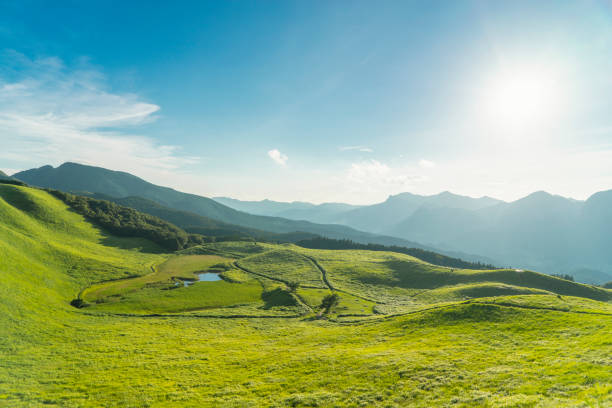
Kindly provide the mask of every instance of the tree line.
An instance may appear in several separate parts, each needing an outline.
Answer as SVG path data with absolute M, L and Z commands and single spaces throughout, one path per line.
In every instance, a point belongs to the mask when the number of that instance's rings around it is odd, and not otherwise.
M 174 251 L 201 244 L 207 241 L 206 237 L 198 234 L 190 234 L 172 224 L 157 217 L 142 213 L 128 207 L 121 206 L 105 200 L 100 200 L 49 189 L 47 191 L 64 202 L 79 214 L 115 235 L 126 237 L 140 237 L 148 239 L 154 242 L 164 249 L 170 251 Z
M 482 270 L 499 269 L 493 265 L 476 262 L 471 262 L 460 259 L 447 256 L 431 251 L 418 248 L 410 248 L 398 246 L 387 246 L 379 244 L 362 244 L 346 239 L 333 239 L 322 237 L 315 238 L 299 241 L 295 244 L 305 248 L 316 249 L 331 249 L 335 250 L 350 249 L 397 252 L 409 255 L 435 265 L 465 269 L 477 269 Z

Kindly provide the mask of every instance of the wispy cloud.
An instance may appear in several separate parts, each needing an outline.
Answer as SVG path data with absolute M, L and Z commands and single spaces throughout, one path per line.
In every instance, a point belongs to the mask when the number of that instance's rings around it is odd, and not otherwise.
M 132 128 L 155 120 L 160 107 L 155 104 L 144 101 L 138 95 L 116 93 L 109 90 L 104 74 L 83 60 L 73 66 L 67 66 L 59 58 L 32 59 L 13 51 L 0 54 L 0 63 L 10 60 L 10 69 L 0 70 L 0 130 L 3 146 L 0 152 L 0 159 L 9 160 L 13 166 L 26 167 L 43 163 L 57 164 L 69 160 L 140 173 L 145 175 L 177 169 L 184 165 L 196 162 L 198 158 L 181 155 L 178 147 L 158 144 L 153 139 L 135 134 Z
M 436 163 L 432 161 L 424 159 L 421 159 L 418 164 L 419 164 L 420 167 L 423 168 L 427 169 L 432 168 L 436 166 Z
M 345 176 L 346 186 L 350 191 L 372 193 L 377 192 L 390 194 L 407 191 L 412 188 L 417 184 L 426 180 L 426 177 L 413 173 L 408 169 L 391 167 L 386 164 L 376 160 L 367 160 L 356 163 L 352 163 L 346 172 Z
M 340 151 L 357 151 L 370 153 L 374 150 L 366 146 L 344 146 L 339 148 Z
M 275 149 L 268 151 L 268 156 L 275 162 L 280 165 L 285 166 L 288 160 L 288 156 L 287 156 L 276 149 Z

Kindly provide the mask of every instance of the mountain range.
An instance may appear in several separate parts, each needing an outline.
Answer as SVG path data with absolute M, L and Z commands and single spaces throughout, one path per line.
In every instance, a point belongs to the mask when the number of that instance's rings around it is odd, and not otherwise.
M 213 200 L 232 208 L 253 214 L 279 217 L 296 220 L 306 220 L 318 223 L 336 223 L 339 215 L 362 207 L 360 206 L 342 203 L 324 203 L 318 205 L 306 202 L 281 202 L 269 200 L 255 201 L 243 201 L 226 197 L 213 197 Z
M 174 223 L 188 231 L 201 233 L 215 229 L 222 229 L 232 235 L 238 232 L 247 233 L 251 236 L 271 238 L 283 234 L 291 240 L 298 240 L 317 235 L 338 239 L 348 239 L 357 242 L 420 248 L 428 250 L 438 249 L 400 238 L 359 231 L 347 226 L 336 224 L 322 224 L 301 220 L 294 220 L 273 216 L 256 215 L 234 209 L 206 197 L 180 192 L 170 188 L 155 185 L 128 173 L 68 162 L 58 167 L 46 166 L 16 173 L 14 177 L 31 185 L 112 200 L 118 203 L 159 217 Z M 444 254 L 472 261 L 491 262 L 488 258 L 450 252 Z
M 225 197 L 208 198 L 154 185 L 131 174 L 73 163 L 66 163 L 56 168 L 47 166 L 18 173 L 12 176 L 32 185 L 88 195 L 109 200 L 167 220 L 190 232 L 233 235 L 240 234 L 284 241 L 294 241 L 316 235 L 338 239 L 349 239 L 356 242 L 422 248 L 470 260 L 554 273 L 572 274 L 578 281 L 600 283 L 612 280 L 612 252 L 609 247 L 612 240 L 612 190 L 600 192 L 583 201 L 557 196 L 541 191 L 512 202 L 506 202 L 489 197 L 472 198 L 447 192 L 429 196 L 404 193 L 391 196 L 382 203 L 361 206 L 339 203 L 312 204 L 303 202 L 243 201 Z
M 489 197 L 473 198 L 445 192 L 436 195 L 426 196 L 404 193 L 392 196 L 382 203 L 354 208 L 328 215 L 325 221 L 344 225 L 370 232 L 402 238 L 452 252 L 484 254 L 499 265 L 527 268 L 553 273 L 571 274 L 581 281 L 598 283 L 612 280 L 612 252 L 609 247 L 612 240 L 612 190 L 597 193 L 584 201 L 559 196 L 540 191 L 513 202 L 506 202 Z M 265 214 L 268 202 L 249 202 L 250 208 L 257 208 L 260 214 Z M 242 201 L 223 199 L 226 205 L 233 207 Z M 283 211 L 281 203 L 275 203 L 275 212 Z M 303 219 L 311 219 L 307 211 L 302 211 Z M 287 210 L 295 203 L 284 203 Z M 324 207 L 323 203 L 310 208 Z

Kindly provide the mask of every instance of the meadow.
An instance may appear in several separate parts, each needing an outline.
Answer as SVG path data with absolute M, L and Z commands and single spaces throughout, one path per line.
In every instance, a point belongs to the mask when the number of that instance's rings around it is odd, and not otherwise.
M 527 271 L 505 270 L 474 271 L 435 266 L 405 254 L 359 250 L 310 250 L 293 245 L 244 242 L 211 243 L 170 254 L 149 241 L 138 238 L 118 238 L 94 226 L 47 192 L 20 186 L 0 184 L 0 406 L 139 407 L 192 406 L 237 407 L 334 407 L 606 407 L 612 405 L 612 291 Z M 181 285 L 203 271 L 219 273 L 222 280 Z M 339 303 L 322 316 L 321 301 L 331 293 L 339 294 Z M 79 297 L 87 304 L 79 309 L 69 303 Z

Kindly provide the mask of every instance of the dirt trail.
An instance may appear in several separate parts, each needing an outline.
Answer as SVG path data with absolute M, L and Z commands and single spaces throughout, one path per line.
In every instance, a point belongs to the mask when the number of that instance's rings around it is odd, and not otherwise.
M 307 255 L 302 255 L 306 258 L 312 263 L 314 264 L 316 268 L 320 271 L 322 279 L 322 280 L 325 284 L 332 292 L 337 290 L 330 284 L 330 283 L 327 277 L 327 271 L 320 265 L 316 259 Z

